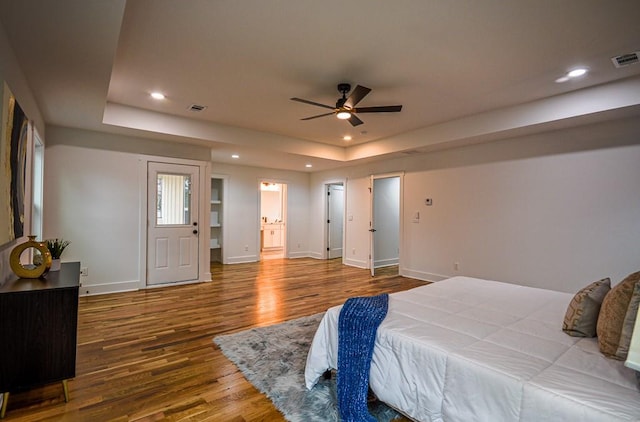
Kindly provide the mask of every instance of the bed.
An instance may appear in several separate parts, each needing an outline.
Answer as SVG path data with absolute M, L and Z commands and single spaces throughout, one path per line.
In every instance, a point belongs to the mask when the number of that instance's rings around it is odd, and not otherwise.
M 414 420 L 427 422 L 446 421 L 519 421 L 528 422 L 563 421 L 640 421 L 640 394 L 635 372 L 624 366 L 623 362 L 607 358 L 600 353 L 596 338 L 571 337 L 561 330 L 563 319 L 572 294 L 466 277 L 454 277 L 446 280 L 390 295 L 387 315 L 378 329 L 371 363 L 370 387 L 381 400 Z M 328 310 L 321 321 L 308 354 L 305 372 L 306 388 L 311 389 L 327 369 L 337 368 L 338 320 L 340 310 L 340 306 Z

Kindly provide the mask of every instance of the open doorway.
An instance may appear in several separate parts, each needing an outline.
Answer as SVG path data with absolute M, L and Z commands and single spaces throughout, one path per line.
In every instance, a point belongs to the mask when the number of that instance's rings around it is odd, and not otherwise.
M 260 226 L 260 259 L 277 259 L 286 257 L 286 199 L 287 185 L 282 183 L 276 183 L 263 180 L 260 184 L 260 213 L 261 217 Z
M 370 246 L 371 254 L 370 268 L 372 276 L 381 273 L 385 275 L 397 275 L 400 260 L 401 206 L 402 179 L 401 175 L 382 175 L 380 176 L 372 176 L 371 181 L 372 190 L 371 199 L 371 242 Z
M 343 236 L 344 214 L 344 187 L 343 183 L 332 183 L 326 185 L 326 211 L 327 215 L 326 222 L 326 243 L 327 259 L 339 258 L 343 256 Z

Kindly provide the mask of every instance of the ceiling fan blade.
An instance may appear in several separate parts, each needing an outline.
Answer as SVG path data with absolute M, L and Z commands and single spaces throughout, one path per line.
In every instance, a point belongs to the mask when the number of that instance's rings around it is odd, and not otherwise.
M 313 116 L 305 118 L 300 119 L 302 120 L 310 120 L 315 119 L 321 117 L 332 115 L 335 113 L 333 112 L 329 113 L 327 113 Z
M 351 110 L 356 113 L 367 113 L 390 112 L 400 112 L 402 108 L 402 105 L 396 105 L 392 106 L 378 106 L 358 108 Z
M 371 89 L 363 86 L 357 85 L 347 99 L 344 104 L 345 106 L 350 108 L 354 108 L 356 104 L 360 102 L 371 90 Z
M 355 114 L 351 114 L 351 116 L 348 120 L 351 124 L 353 127 L 363 124 L 363 121 L 358 118 Z
M 335 107 L 333 106 L 326 105 L 311 101 L 294 97 L 289 99 L 291 100 L 307 104 L 321 107 L 331 109 L 335 109 Z

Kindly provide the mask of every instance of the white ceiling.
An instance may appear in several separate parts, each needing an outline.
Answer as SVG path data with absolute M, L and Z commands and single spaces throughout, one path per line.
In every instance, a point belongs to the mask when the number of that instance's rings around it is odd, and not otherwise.
M 314 171 L 367 159 L 377 159 L 409 151 L 426 151 L 467 143 L 583 123 L 591 119 L 640 112 L 640 63 L 616 70 L 609 58 L 640 49 L 640 1 L 566 0 L 508 1 L 375 0 L 325 1 L 309 0 L 24 0 L 18 1 L 0 0 L 0 18 L 47 124 L 210 145 L 214 161 L 229 162 L 231 153 L 240 153 L 238 163 L 309 171 L 303 164 L 312 162 Z M 340 81 L 373 89 L 359 106 L 403 104 L 402 113 L 359 115 L 365 123 L 356 127 L 330 116 L 304 122 L 299 119 L 329 111 L 289 100 L 296 96 L 332 106 L 339 97 L 336 86 Z M 553 82 L 576 65 L 590 68 L 588 76 L 563 83 Z M 168 96 L 163 102 L 150 99 L 149 92 L 160 91 Z M 198 114 L 187 110 L 192 103 L 208 107 Z M 350 142 L 341 139 L 346 134 L 354 136 Z

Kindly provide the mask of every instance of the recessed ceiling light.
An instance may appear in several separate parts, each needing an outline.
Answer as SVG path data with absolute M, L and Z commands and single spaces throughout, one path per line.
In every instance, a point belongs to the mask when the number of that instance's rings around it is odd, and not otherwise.
M 307 168 L 311 168 L 312 166 L 312 164 L 306 164 L 305 167 Z
M 152 98 L 159 100 L 165 99 L 165 95 L 159 92 L 153 92 L 150 94 Z
M 233 154 L 230 156 L 234 159 L 236 159 L 240 158 L 238 154 Z
M 352 140 L 352 137 L 349 135 L 345 135 L 343 138 L 343 140 L 348 141 Z
M 563 83 L 575 78 L 577 78 L 583 76 L 588 73 L 588 69 L 583 67 L 578 67 L 580 68 L 575 68 L 568 72 L 566 74 L 559 78 L 554 81 L 557 83 Z
M 585 68 L 577 68 L 568 72 L 567 75 L 570 78 L 574 78 L 582 76 L 586 74 L 588 70 Z

